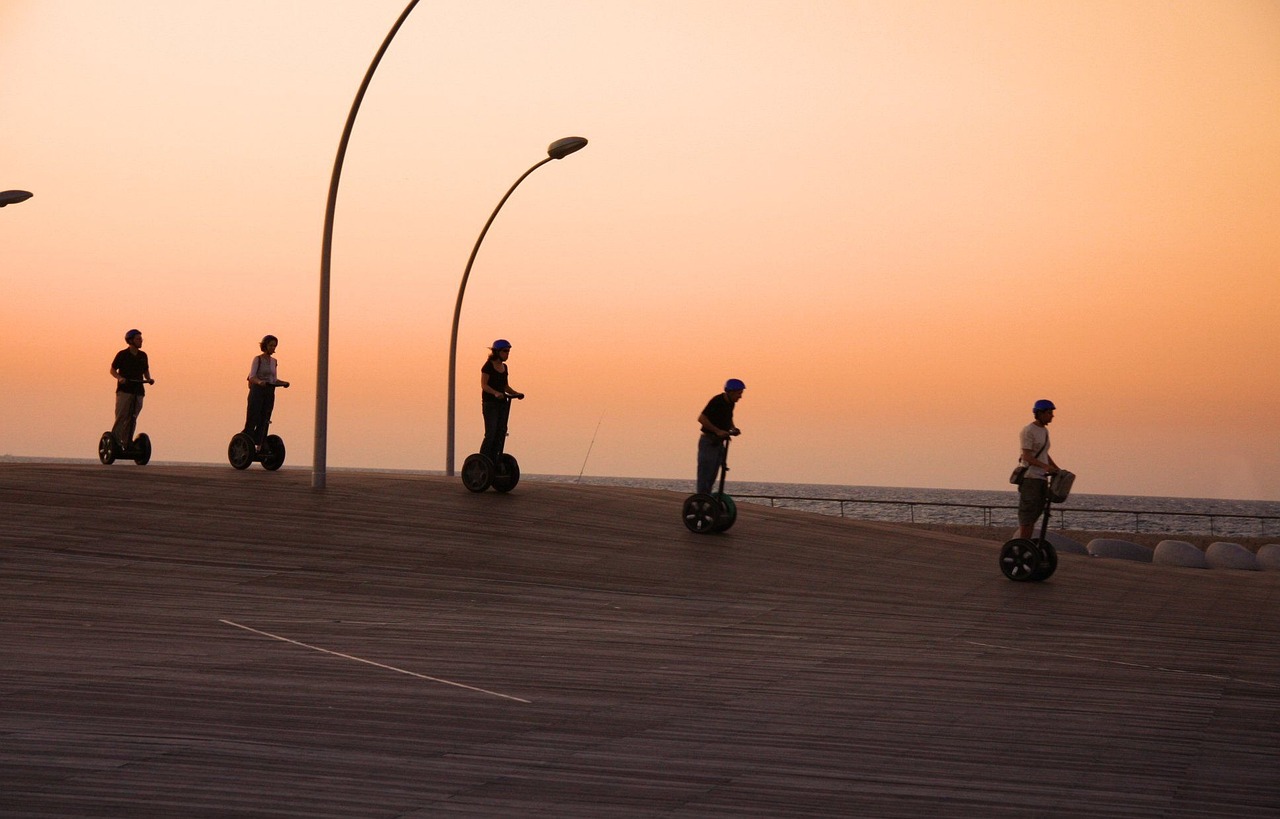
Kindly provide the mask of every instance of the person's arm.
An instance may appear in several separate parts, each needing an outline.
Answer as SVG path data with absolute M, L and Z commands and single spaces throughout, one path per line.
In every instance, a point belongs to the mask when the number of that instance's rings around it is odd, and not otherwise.
M 521 400 L 524 398 L 524 394 L 514 390 L 508 384 L 505 395 Z
M 698 416 L 698 421 L 702 429 L 720 438 L 727 438 L 737 433 L 736 428 L 728 430 L 721 429 L 715 426 L 704 412 Z
M 1048 474 L 1052 474 L 1058 471 L 1058 467 L 1047 453 L 1044 455 L 1048 462 L 1039 460 L 1035 457 L 1035 453 L 1032 449 L 1022 448 L 1022 459 L 1024 463 L 1044 470 Z

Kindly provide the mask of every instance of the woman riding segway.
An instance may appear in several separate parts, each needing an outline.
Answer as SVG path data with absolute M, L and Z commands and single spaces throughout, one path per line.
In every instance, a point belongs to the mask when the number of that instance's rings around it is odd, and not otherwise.
M 279 380 L 277 376 L 277 361 L 273 356 L 279 341 L 274 335 L 266 335 L 260 342 L 261 354 L 254 357 L 247 379 L 249 387 L 245 429 L 231 438 L 228 450 L 228 458 L 233 467 L 242 470 L 259 460 L 267 470 L 277 470 L 283 465 L 286 453 L 283 440 L 279 436 L 267 434 L 273 412 L 276 388 L 289 388 L 289 382 Z
M 499 492 L 508 492 L 519 482 L 519 465 L 514 457 L 504 452 L 512 399 L 521 400 L 526 396 L 510 387 L 507 362 L 513 346 L 507 339 L 496 339 L 490 349 L 490 354 L 481 369 L 482 407 L 485 429 L 485 433 L 480 452 L 470 455 L 463 463 L 461 477 L 466 488 L 474 492 L 483 492 L 491 486 Z

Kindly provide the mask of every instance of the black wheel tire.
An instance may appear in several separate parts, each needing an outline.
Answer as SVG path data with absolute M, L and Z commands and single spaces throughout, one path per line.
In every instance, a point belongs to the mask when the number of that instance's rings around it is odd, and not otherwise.
M 271 472 L 277 470 L 284 464 L 286 455 L 286 447 L 281 437 L 274 435 L 267 435 L 262 460 L 263 467 Z
M 692 532 L 699 534 L 707 534 L 717 531 L 724 514 L 725 506 L 712 495 L 699 493 L 690 496 L 684 501 L 682 513 L 685 526 Z
M 518 463 L 515 457 L 504 453 L 500 458 L 499 466 L 492 478 L 492 486 L 494 490 L 503 493 L 511 491 L 518 483 L 520 478 L 520 471 Z
M 1000 551 L 1000 567 L 1003 574 L 1009 579 L 1016 582 L 1024 582 L 1032 580 L 1034 574 L 1040 567 L 1044 559 L 1043 554 L 1036 542 L 1030 539 L 1016 538 L 1005 543 Z
M 1042 555 L 1041 563 L 1032 573 L 1030 580 L 1034 582 L 1040 582 L 1052 576 L 1058 566 L 1058 559 L 1055 547 L 1046 540 L 1037 538 L 1035 542 Z
M 725 493 L 721 493 L 717 492 L 712 495 L 721 503 L 723 509 L 722 518 L 717 528 L 717 531 L 725 531 L 732 527 L 736 521 L 737 512 L 735 502 L 731 496 Z
M 492 485 L 494 470 L 493 465 L 487 456 L 478 453 L 470 455 L 464 462 L 461 471 L 461 478 L 464 485 L 468 490 L 478 493 L 486 491 Z
M 134 451 L 133 461 L 138 465 L 146 465 L 150 460 L 152 453 L 152 447 L 149 437 L 146 433 L 142 433 L 135 438 L 133 447 Z
M 254 462 L 255 447 L 251 437 L 244 433 L 237 433 L 231 440 L 228 447 L 228 460 L 233 467 L 238 470 L 245 470 Z
M 113 463 L 117 456 L 116 446 L 113 434 L 109 431 L 103 433 L 99 441 L 98 452 L 101 463 L 105 465 L 109 465 Z

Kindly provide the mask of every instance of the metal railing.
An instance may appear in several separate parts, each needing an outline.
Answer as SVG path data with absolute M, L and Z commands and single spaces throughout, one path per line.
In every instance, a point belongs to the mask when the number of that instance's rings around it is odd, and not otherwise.
M 835 505 L 840 517 L 850 517 L 845 512 L 850 505 L 905 507 L 908 523 L 942 523 L 980 525 L 987 527 L 1006 525 L 1016 526 L 1016 505 L 962 503 L 957 502 L 843 498 L 827 498 L 781 495 L 735 494 L 734 500 L 768 501 L 771 507 L 778 507 L 778 501 Z M 1169 523 L 1186 519 L 1208 520 L 1208 535 L 1227 534 L 1249 537 L 1247 525 L 1232 527 L 1218 523 L 1222 521 L 1252 521 L 1256 523 L 1256 534 L 1250 536 L 1265 537 L 1280 533 L 1280 516 L 1240 514 L 1236 513 L 1163 511 L 1126 509 L 1052 507 L 1056 519 L 1056 527 L 1068 528 L 1073 517 L 1077 522 L 1077 528 L 1120 531 L 1120 527 L 1101 525 L 1094 519 L 1087 527 L 1080 522 L 1103 516 L 1132 517 L 1132 532 L 1191 532 L 1187 529 L 1170 529 Z M 917 520 L 917 508 L 948 510 L 944 519 Z M 975 510 L 981 513 L 980 522 L 956 520 L 949 510 Z M 862 518 L 886 522 L 905 522 L 900 519 L 858 516 Z M 1155 528 L 1143 529 L 1143 520 Z M 1007 513 L 992 516 L 995 511 Z

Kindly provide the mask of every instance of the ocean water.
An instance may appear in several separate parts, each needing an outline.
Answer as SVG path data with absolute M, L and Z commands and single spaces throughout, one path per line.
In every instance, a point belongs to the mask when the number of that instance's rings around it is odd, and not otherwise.
M 736 500 L 866 520 L 889 522 L 941 523 L 1016 528 L 1017 489 L 1010 486 L 1008 491 L 969 490 L 754 482 L 733 482 L 726 488 Z M 1054 506 L 1051 527 L 1102 531 L 1280 538 L 1280 502 L 1112 495 L 1073 493 L 1064 505 Z M 528 479 L 561 482 L 634 487 L 693 493 L 693 480 L 528 475 Z

